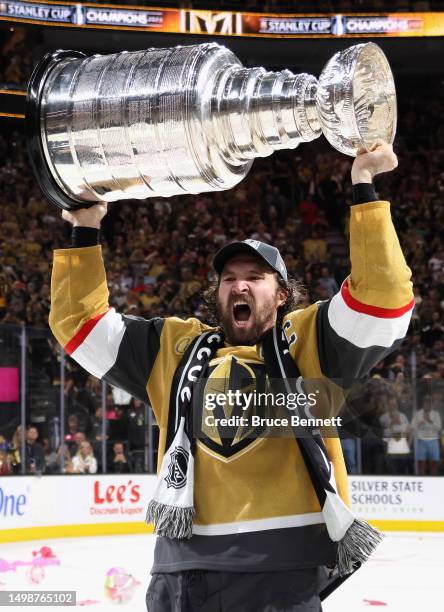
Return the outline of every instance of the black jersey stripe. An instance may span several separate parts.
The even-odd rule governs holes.
[[[107,382],[128,392],[134,397],[145,402],[149,401],[147,390],[147,384],[157,356],[160,349],[160,338],[165,319],[157,317],[149,320],[129,315],[122,315],[125,328],[125,332],[119,346],[117,357],[115,363],[107,372],[104,377]]]

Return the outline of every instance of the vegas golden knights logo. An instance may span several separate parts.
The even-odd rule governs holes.
[[[235,13],[192,10],[182,11],[182,30],[187,33],[206,34],[238,35],[242,33],[242,24],[240,14]]]
[[[189,458],[189,453],[182,447],[178,445],[171,454],[171,460],[168,466],[168,474],[165,478],[168,488],[172,487],[176,489],[182,488],[186,484],[187,476],[187,470]]]
[[[216,417],[212,420],[230,419],[230,417],[245,417],[249,418],[258,412],[253,402],[247,407],[240,402],[230,404],[228,400],[223,405],[219,405],[209,408],[205,398],[211,395],[220,394],[226,395],[228,391],[236,392],[238,390],[244,394],[264,391],[266,386],[265,369],[262,364],[244,362],[231,354],[214,367],[210,366],[208,377],[203,388],[196,395],[196,404],[193,400],[193,413],[199,415],[199,422],[194,421],[195,432],[201,444],[224,458],[232,457],[253,443],[266,428],[246,426],[236,424],[224,426],[219,425],[208,425],[206,417],[210,415]]]

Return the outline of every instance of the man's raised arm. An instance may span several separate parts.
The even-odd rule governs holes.
[[[332,299],[318,304],[317,329],[320,363],[323,374],[333,379],[342,379],[345,386],[350,386],[354,380],[365,376],[375,364],[395,349],[406,335],[414,304],[410,270],[405,261],[391,217],[389,202],[377,200],[372,183],[373,177],[377,174],[393,170],[397,165],[397,159],[391,146],[381,142],[371,152],[356,156],[352,170],[352,180],[354,192],[354,204],[351,208],[350,219],[350,246],[351,274],[344,282],[339,292]]]
[[[64,211],[62,217],[73,225],[73,248],[55,250],[51,286],[51,307],[49,322],[53,334],[68,354],[90,373],[99,378],[104,378],[110,383],[122,388],[143,401],[148,401],[146,386],[159,349],[163,320],[159,318],[148,320],[119,314],[109,307],[109,295],[99,238],[100,223],[107,211],[107,204],[102,203],[73,212]]]

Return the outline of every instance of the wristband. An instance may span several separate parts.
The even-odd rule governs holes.
[[[377,201],[378,199],[373,183],[360,183],[353,185],[353,205]]]
[[[87,227],[77,226],[72,228],[72,247],[77,248],[95,246],[99,244],[99,236],[100,230],[95,228]]]

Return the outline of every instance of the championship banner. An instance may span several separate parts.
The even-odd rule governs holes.
[[[95,4],[41,2],[4,0],[0,2],[0,20],[4,21],[86,28],[105,28],[153,31],[172,33],[229,36],[246,36],[274,38],[396,37],[444,36],[444,12],[359,14],[285,14],[229,12],[225,11],[162,8]]]
[[[8,1],[4,2],[0,2],[0,16],[2,19],[7,18],[12,21],[36,22],[60,24],[72,24],[76,23],[76,14],[78,5],[72,4],[44,4],[40,2],[31,2],[23,1],[13,2]]]
[[[109,26],[117,28],[125,28],[174,33],[180,33],[180,10],[132,8],[124,9],[120,7],[113,7],[95,4],[93,5],[83,5],[78,13],[76,25],[81,26]]]
[[[438,13],[413,13],[405,14],[395,13],[397,14],[365,15],[294,16],[290,15],[243,15],[243,35],[290,37],[331,37],[374,36],[425,36],[442,35],[444,28],[444,14]],[[435,31],[440,33],[431,33]]]
[[[155,31],[171,33],[181,33],[181,11],[177,9],[162,9],[139,7],[125,7],[116,5],[68,3],[35,2],[6,0],[0,2],[0,20],[36,24],[67,26],[78,28],[104,28]]]

